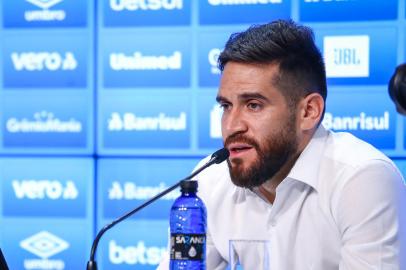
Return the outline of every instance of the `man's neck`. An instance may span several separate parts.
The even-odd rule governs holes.
[[[273,204],[275,200],[276,196],[276,189],[279,184],[285,179],[294,165],[300,154],[300,153],[294,155],[291,159],[286,162],[283,166],[272,178],[268,180],[264,183],[258,188],[259,192],[266,198],[269,203]]]

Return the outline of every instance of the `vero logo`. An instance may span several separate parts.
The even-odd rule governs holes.
[[[24,249],[32,253],[45,260],[54,255],[68,248],[69,248],[69,243],[58,237],[46,231],[42,231],[20,242],[20,246]]]
[[[47,9],[63,1],[64,0],[25,0],[28,2],[38,7],[43,9]]]

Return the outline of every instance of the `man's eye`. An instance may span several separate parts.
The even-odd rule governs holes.
[[[262,106],[258,103],[256,103],[250,102],[252,103],[248,103],[248,105],[247,105],[249,109],[255,110],[259,110],[261,107]]]
[[[221,103],[223,104],[219,104],[219,107],[224,110],[227,110],[230,106],[230,105],[226,103]]]

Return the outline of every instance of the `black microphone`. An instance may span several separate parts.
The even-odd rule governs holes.
[[[145,202],[141,205],[122,216],[113,221],[102,228],[98,233],[93,242],[90,256],[90,260],[87,263],[87,270],[97,270],[97,264],[95,260],[95,256],[98,244],[100,239],[105,232],[110,229],[117,224],[139,211],[153,202],[167,194],[175,189],[180,186],[181,182],[185,180],[189,180],[195,176],[208,167],[214,164],[218,164],[226,160],[229,156],[229,152],[225,147],[213,153],[209,161],[202,166],[196,170],[189,176],[181,180],[172,186],[153,197]]]

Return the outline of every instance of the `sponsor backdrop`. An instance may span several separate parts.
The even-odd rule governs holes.
[[[245,29],[250,25],[280,18],[290,18],[313,27],[317,44],[325,57],[329,89],[324,125],[336,131],[348,131],[376,146],[393,159],[402,171],[406,173],[406,120],[397,114],[387,94],[387,84],[396,66],[406,61],[406,0],[111,0],[2,0],[0,6],[0,211],[0,245],[12,269],[84,269],[95,234],[102,226],[145,201],[188,174],[200,159],[221,147],[220,109],[214,100],[220,75],[216,65],[217,58],[230,34]],[[99,269],[155,269],[167,247],[168,210],[179,192],[174,191],[105,235],[101,240],[98,255]]]

